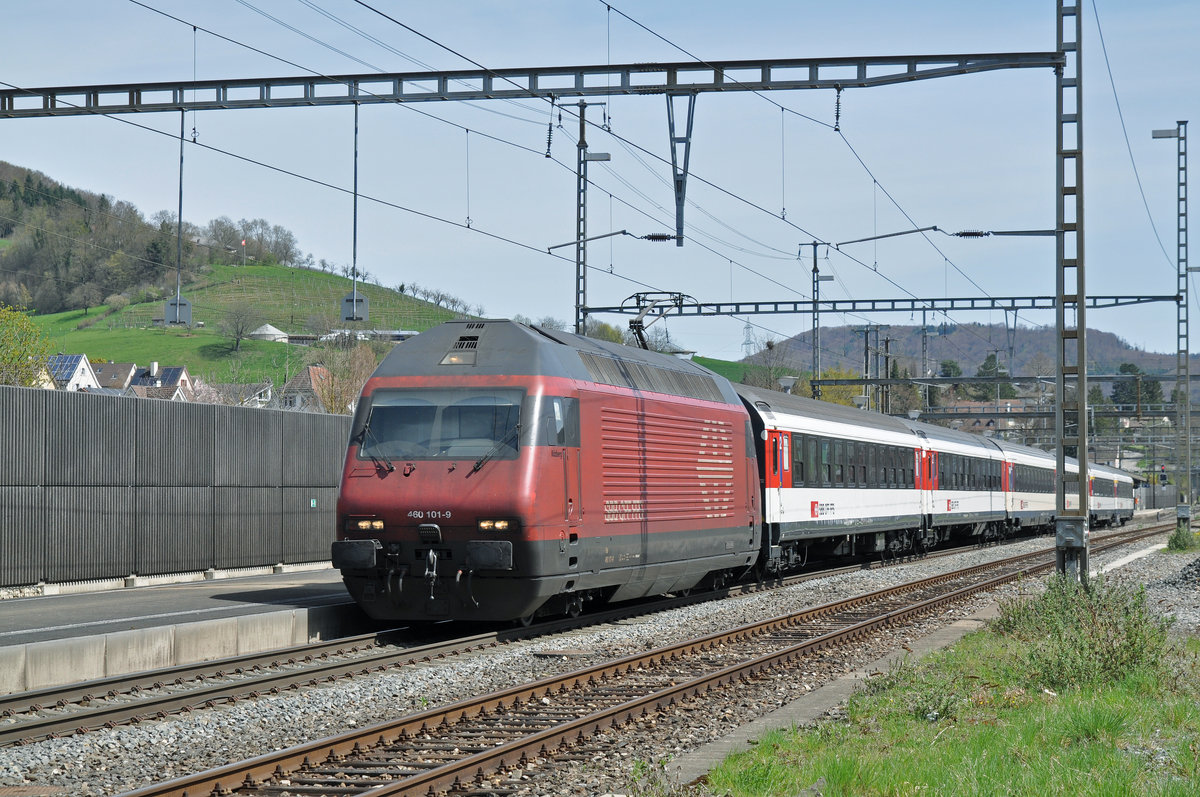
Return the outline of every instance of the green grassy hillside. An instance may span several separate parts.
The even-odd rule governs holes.
[[[248,306],[254,310],[253,328],[267,322],[292,335],[348,326],[338,321],[343,297],[353,290],[350,279],[317,271],[265,265],[236,266],[215,265],[196,282],[183,288],[182,294],[193,306],[193,329],[166,328],[153,322],[163,316],[164,300],[134,304],[111,314],[106,306],[34,317],[52,343],[52,352],[86,354],[91,360],[186,366],[193,376],[209,382],[257,382],[269,378],[277,388],[306,363],[312,352],[308,347],[243,339],[240,352],[234,353],[231,338],[221,330],[231,311]],[[421,331],[458,316],[454,312],[384,287],[360,283],[359,290],[369,301],[369,321],[362,327]],[[741,380],[745,366],[740,363],[697,357],[696,361],[735,382]]]
[[[164,300],[134,304],[109,315],[105,307],[35,317],[57,352],[86,354],[91,360],[186,366],[192,375],[211,382],[252,382],[270,379],[278,388],[303,365],[310,352],[306,347],[262,341],[242,340],[240,352],[234,353],[231,338],[220,330],[231,311],[244,307],[253,308],[253,327],[267,322],[289,333],[311,333],[317,330],[349,326],[338,321],[342,298],[352,290],[350,279],[322,272],[278,266],[253,265],[248,267],[217,265],[181,293],[192,303],[194,328],[190,330],[157,326],[152,322],[163,317]],[[359,292],[369,300],[369,320],[357,327],[421,331],[455,317],[456,313],[384,287],[359,284]]]

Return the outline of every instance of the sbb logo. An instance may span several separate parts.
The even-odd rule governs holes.
[[[810,505],[811,517],[816,518],[828,516],[834,514],[835,508],[833,502],[824,502],[812,501]]]

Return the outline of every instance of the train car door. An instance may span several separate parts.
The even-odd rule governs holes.
[[[569,569],[577,568],[580,560],[578,551],[583,512],[581,488],[582,476],[581,472],[579,403],[577,399],[553,396],[544,398],[542,423],[544,427],[542,433],[551,446],[552,456],[561,459],[563,471],[563,489],[562,520],[566,529],[560,529],[558,542],[559,554],[566,557]]]
[[[932,521],[931,515],[933,514],[934,498],[933,492],[938,489],[938,452],[927,448],[924,453],[922,465],[924,472],[924,477],[922,481],[922,512]]]
[[[765,470],[765,486],[769,501],[775,511],[769,513],[764,506],[764,513],[780,518],[786,513],[784,501],[784,487],[791,487],[791,466],[790,433],[767,429],[767,437],[765,444],[766,465]]]

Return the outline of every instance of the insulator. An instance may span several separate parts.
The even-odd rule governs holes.
[[[957,237],[970,238],[980,238],[989,236],[991,233],[980,230],[965,230],[953,234]]]
[[[642,239],[650,241],[663,242],[676,240],[676,236],[674,234],[662,233],[652,233],[642,236]]]

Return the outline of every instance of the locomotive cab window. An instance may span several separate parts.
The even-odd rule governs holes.
[[[356,422],[351,439],[359,445],[359,459],[457,459],[487,457],[497,459],[512,459],[517,455],[523,391],[508,389],[449,389],[420,389],[378,390],[370,396],[370,405],[361,415],[361,422]]]
[[[538,418],[538,422],[529,439],[529,444],[537,446],[579,446],[580,440],[578,399],[555,396],[532,396],[527,399],[526,416]]]

